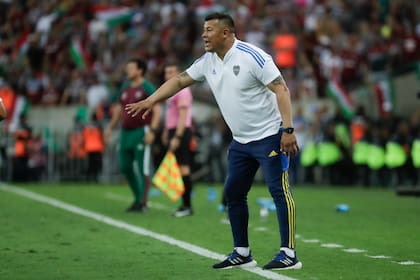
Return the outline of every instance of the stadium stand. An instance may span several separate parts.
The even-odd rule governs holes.
[[[420,173],[411,149],[420,136],[420,100],[416,98],[420,73],[420,24],[418,8],[411,0],[375,1],[324,0],[246,1],[186,0],[182,1],[112,0],[55,0],[47,1],[22,0],[18,1],[0,1],[0,97],[9,100],[8,119],[2,124],[1,152],[1,180],[11,180],[10,161],[13,157],[14,132],[21,127],[20,115],[27,115],[29,124],[42,138],[46,159],[41,180],[61,180],[53,160],[62,159],[59,153],[68,148],[67,135],[73,128],[75,118],[82,123],[94,112],[100,112],[102,123],[108,121],[116,93],[123,82],[123,66],[130,57],[137,56],[148,60],[148,79],[158,86],[163,80],[163,66],[166,60],[177,59],[187,66],[202,54],[201,23],[204,16],[211,11],[227,11],[235,17],[237,37],[258,45],[269,51],[279,65],[291,91],[293,102],[297,103],[301,114],[295,116],[299,125],[298,135],[303,150],[301,157],[295,158],[295,183],[314,183],[384,185],[419,185]],[[370,167],[368,159],[354,160],[356,143],[364,141],[372,151],[376,148],[384,159],[388,154],[387,145],[390,141],[401,146],[406,159],[397,167],[372,156]],[[201,84],[193,88],[197,101],[214,111],[214,101],[206,84]],[[320,158],[319,150],[327,147],[325,143],[331,142],[336,158]],[[212,131],[211,121],[197,123],[203,134],[201,145],[206,145],[206,131]],[[110,170],[117,170],[105,151],[103,177]],[[352,167],[356,167],[360,175],[348,174]],[[203,147],[201,158],[206,158],[207,147]],[[213,112],[206,117],[213,118]]]

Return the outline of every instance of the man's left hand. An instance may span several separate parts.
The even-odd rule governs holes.
[[[181,142],[179,138],[175,137],[173,137],[170,142],[169,145],[169,149],[171,152],[175,152],[179,147],[180,146],[180,142]]]
[[[280,149],[281,152],[289,156],[294,156],[298,153],[299,149],[298,142],[297,144],[296,136],[293,134],[283,133],[281,138]]]

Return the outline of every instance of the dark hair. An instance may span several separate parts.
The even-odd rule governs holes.
[[[235,32],[235,27],[234,22],[232,18],[229,14],[223,13],[216,12],[209,14],[205,17],[205,21],[216,19],[223,23],[224,25],[228,27],[230,32],[233,33]]]
[[[177,60],[173,59],[169,59],[169,60],[165,62],[164,67],[164,68],[169,67],[175,66],[178,70],[182,70],[180,69],[182,68],[180,64]]]
[[[127,62],[130,63],[135,63],[138,69],[144,70],[143,71],[143,75],[145,75],[147,71],[147,65],[145,61],[139,58],[132,58]]]

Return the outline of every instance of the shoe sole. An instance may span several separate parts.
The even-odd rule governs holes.
[[[255,260],[251,260],[253,261],[243,264],[239,265],[235,265],[229,266],[222,268],[215,268],[218,269],[223,269],[223,270],[235,268],[250,268],[255,267],[257,266],[257,262]]]
[[[294,265],[293,266],[289,266],[281,268],[274,268],[264,269],[267,270],[289,270],[296,269],[294,270],[300,269],[302,268],[302,264],[303,263],[299,262]]]

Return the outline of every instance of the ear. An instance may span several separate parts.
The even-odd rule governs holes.
[[[227,37],[229,33],[229,30],[226,28],[224,28],[223,33],[224,36]]]

